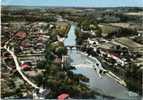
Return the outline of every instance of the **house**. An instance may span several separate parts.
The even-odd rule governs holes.
[[[31,69],[29,65],[30,64],[24,63],[20,65],[21,69],[26,70],[30,70]]]
[[[63,93],[58,96],[58,100],[67,100],[69,98],[69,94],[65,93]]]
[[[123,67],[125,63],[121,58],[120,58],[118,53],[111,52],[111,50],[109,49],[105,49],[101,48],[100,51],[101,54],[103,55],[107,55],[107,57],[114,59],[117,63],[122,65]]]
[[[25,41],[22,41],[21,43],[21,47],[26,48],[32,47],[31,46],[31,44]]]
[[[27,33],[20,31],[16,33],[15,36],[16,37],[19,39],[24,39],[27,35]]]
[[[125,62],[118,57],[112,54],[111,53],[111,58],[115,60],[117,60],[115,61],[123,66],[124,66]]]

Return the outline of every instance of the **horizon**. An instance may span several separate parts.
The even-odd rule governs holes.
[[[47,6],[45,5],[46,6],[33,5],[35,6],[31,5],[1,5],[1,7],[44,7],[42,8],[47,7],[51,8],[49,7],[53,8],[51,7],[55,8],[54,7],[56,8],[61,8],[59,7],[64,8],[92,8],[90,9],[95,8],[143,8],[143,7],[133,6],[120,6],[112,7],[106,6],[108,7],[104,6],[106,7],[92,7],[78,6]]]
[[[105,0],[100,1],[98,0],[92,0],[88,1],[84,0],[63,0],[59,1],[53,0],[29,0],[31,1],[27,0],[2,0],[1,3],[2,6],[36,6],[45,7],[43,6],[48,7],[48,6],[51,7],[79,7],[92,8],[92,7],[96,8],[111,7],[143,7],[143,0],[118,0],[114,1],[116,0],[107,0],[109,1]]]

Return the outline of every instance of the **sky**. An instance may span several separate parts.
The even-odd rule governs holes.
[[[125,6],[130,7],[143,7],[143,0],[2,0],[1,3],[3,5],[18,5],[33,6],[61,6],[70,7],[68,6],[77,7],[127,7]]]

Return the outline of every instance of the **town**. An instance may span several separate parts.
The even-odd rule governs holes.
[[[143,14],[143,7],[109,8],[96,8],[52,7],[41,7],[7,6],[2,6],[1,17],[2,22],[1,27],[1,97],[5,99],[33,98],[34,99],[53,99],[60,98],[61,95],[72,99],[94,99],[101,100],[101,98],[107,98],[107,100],[117,99],[136,100],[140,100],[142,96],[142,82],[143,60],[143,26],[142,22]],[[113,85],[117,90],[109,91]],[[106,88],[103,88],[105,84]]]

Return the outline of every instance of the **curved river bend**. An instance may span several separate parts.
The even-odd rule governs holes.
[[[105,95],[114,97],[119,99],[128,100],[138,100],[137,97],[129,96],[128,93],[129,92],[128,89],[121,85],[116,82],[116,81],[109,77],[105,75],[102,75],[102,77],[99,77],[98,73],[94,70],[93,65],[94,64],[95,66],[95,63],[99,63],[99,61],[95,61],[91,60],[88,56],[84,55],[79,51],[75,50],[69,50],[68,52],[68,56],[69,55],[71,60],[72,60],[71,64],[74,65],[76,65],[76,70],[73,71],[76,73],[80,73],[89,78],[90,80],[88,84],[91,89],[95,91]],[[68,45],[75,45],[76,43],[75,38],[76,40],[75,31],[76,25],[72,24],[70,29],[68,33],[68,38],[66,38],[64,42],[65,46]]]

